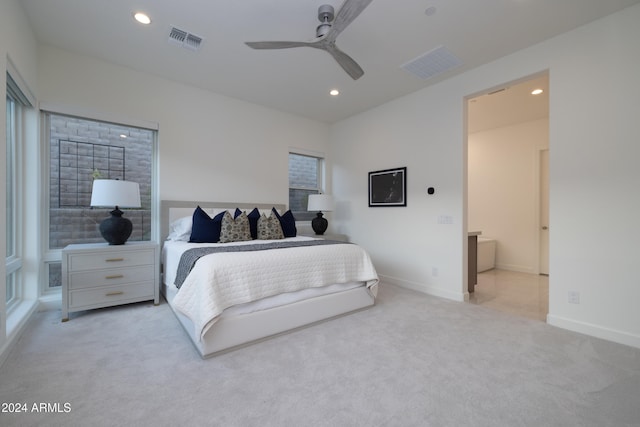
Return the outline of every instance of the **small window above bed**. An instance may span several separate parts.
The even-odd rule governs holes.
[[[290,152],[289,155],[289,207],[296,219],[304,221],[309,221],[315,217],[316,213],[307,211],[308,201],[308,196],[312,194],[318,194],[322,192],[323,173],[324,165],[324,158],[317,156],[308,155]]]

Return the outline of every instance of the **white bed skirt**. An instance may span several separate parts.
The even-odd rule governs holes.
[[[343,290],[326,293],[306,298],[300,301],[278,305],[256,311],[250,308],[242,307],[224,312],[212,327],[211,326],[202,339],[196,334],[194,326],[190,319],[174,309],[171,302],[177,290],[174,286],[163,285],[163,293],[167,301],[199,353],[204,358],[209,357],[286,332],[369,307],[374,305],[377,291],[377,285],[369,289],[364,285],[349,285]]]

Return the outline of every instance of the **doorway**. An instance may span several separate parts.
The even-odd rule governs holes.
[[[515,306],[530,306],[545,311],[544,316],[538,313],[533,316],[544,319],[548,310],[548,277],[540,275],[549,273],[548,250],[550,228],[548,220],[549,96],[548,73],[545,72],[496,87],[467,99],[467,206],[468,230],[481,232],[480,241],[485,238],[495,250],[488,265],[486,260],[479,271],[477,291],[469,297],[471,302],[482,304],[488,299],[494,304],[504,299],[505,311],[513,312]],[[533,94],[534,89],[540,89],[541,93]],[[484,243],[479,243],[480,252]]]

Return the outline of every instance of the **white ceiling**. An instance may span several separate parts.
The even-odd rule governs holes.
[[[21,0],[36,37],[41,42],[268,107],[330,123],[340,120],[549,38],[636,3],[640,0],[374,0],[338,37],[337,46],[357,61],[366,72],[360,80],[353,81],[326,52],[305,47],[279,50],[254,50],[244,45],[245,41],[280,40],[307,41],[314,38],[319,4],[332,4],[338,11],[343,0],[179,0]],[[402,65],[440,46],[444,46],[463,62],[462,66],[442,75],[423,80],[402,69]],[[167,43],[171,25],[205,38],[200,49],[195,52]],[[132,20],[133,11],[144,11],[152,18],[151,26],[143,26]],[[340,90],[340,96],[332,97],[327,94],[332,87]],[[436,8],[433,14],[424,13],[429,8]]]

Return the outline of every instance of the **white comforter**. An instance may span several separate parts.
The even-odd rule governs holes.
[[[273,249],[264,251],[216,253],[204,256],[198,260],[173,300],[173,307],[191,319],[196,329],[195,331],[201,338],[226,308],[278,294],[309,288],[356,281],[364,282],[369,289],[378,283],[378,276],[367,252],[362,248],[353,244],[328,245]]]

